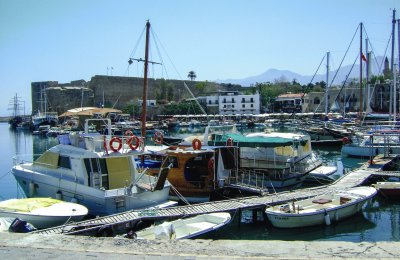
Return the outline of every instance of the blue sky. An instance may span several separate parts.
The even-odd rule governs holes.
[[[30,82],[51,80],[63,83],[81,79],[88,81],[92,76],[109,74],[127,76],[127,62],[137,44],[133,57],[140,58],[144,56],[142,33],[147,19],[151,22],[153,33],[158,38],[157,45],[152,44],[151,56],[154,61],[160,61],[156,45],[160,51],[167,73],[161,74],[161,66],[154,66],[150,76],[180,79],[185,79],[189,70],[195,70],[198,80],[210,80],[247,77],[260,74],[271,68],[285,69],[305,75],[313,75],[326,51],[331,51],[331,68],[337,68],[359,23],[363,22],[376,56],[383,55],[390,35],[392,11],[395,7],[400,18],[400,1],[394,0],[281,0],[277,1],[261,0],[114,0],[0,0],[0,84],[3,93],[0,97],[0,116],[10,115],[8,103],[16,93],[26,102],[26,110],[30,112]],[[358,37],[350,50],[347,64],[351,63],[358,51]],[[141,66],[134,64],[129,68],[129,76],[142,76]]]

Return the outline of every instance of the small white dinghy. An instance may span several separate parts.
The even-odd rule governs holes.
[[[313,170],[308,174],[307,173],[306,178],[304,182],[315,183],[313,182],[322,183],[326,183],[333,182],[335,179],[331,176],[338,171],[336,166],[320,166]]]
[[[78,221],[88,214],[88,209],[84,206],[75,203],[67,202],[50,198],[25,198],[23,199],[12,199],[0,202],[0,217],[18,218],[31,224],[38,229],[42,229],[61,225],[71,221]]]
[[[274,206],[266,209],[267,216],[273,226],[280,228],[294,228],[326,224],[324,225],[329,225],[334,221],[338,221],[344,219],[353,215],[360,211],[365,203],[374,196],[376,195],[377,191],[374,187],[356,187],[345,191],[335,192],[318,196],[308,199],[296,201],[287,204]]]
[[[231,218],[230,213],[210,213],[188,218],[175,220],[170,222],[163,222],[162,224],[153,226],[136,232],[137,239],[147,239],[151,240],[158,239],[182,239],[191,238],[216,230],[220,228],[230,222]]]

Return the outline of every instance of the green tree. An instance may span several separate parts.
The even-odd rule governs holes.
[[[204,82],[200,82],[196,83],[195,88],[198,92],[199,94],[203,94],[204,93],[206,88],[207,88],[207,84],[208,82],[206,81]]]
[[[174,100],[174,91],[175,85],[173,84],[167,84],[167,99],[170,101]]]
[[[188,75],[188,79],[189,77],[191,81],[195,80],[197,76],[195,72],[193,71],[189,71]]]

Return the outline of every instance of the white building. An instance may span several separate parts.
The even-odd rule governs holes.
[[[146,100],[147,107],[155,107],[157,102],[155,101],[157,100]],[[138,100],[138,105],[141,106],[142,106],[143,102],[143,100],[139,99]]]
[[[210,114],[232,115],[237,114],[260,114],[260,96],[258,93],[250,95],[245,95],[241,94],[237,91],[221,91],[215,96],[208,96],[199,98],[202,103],[207,107],[207,112]]]

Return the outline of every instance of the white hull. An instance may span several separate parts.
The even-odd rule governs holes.
[[[144,208],[167,202],[169,191],[169,186],[165,186],[162,190],[156,191],[148,191],[144,190],[138,191],[138,187],[133,187],[131,196],[127,189],[119,189],[107,191],[90,187],[64,179],[60,179],[52,176],[33,172],[22,169],[20,165],[13,168],[13,174],[27,196],[31,195],[35,197],[48,197],[57,198],[58,194],[62,196],[61,200],[68,201],[76,201],[89,209],[89,213],[94,216],[101,215],[107,215],[134,209]]]
[[[0,208],[0,217],[18,218],[31,224],[36,228],[41,229],[48,228],[65,224],[68,222],[81,220],[88,212],[87,208],[78,204],[60,201],[60,202],[53,205],[34,209],[28,212],[17,211],[10,209]],[[23,202],[28,199],[19,199]],[[6,203],[9,201],[3,201]],[[1,202],[0,205],[1,208]]]
[[[399,154],[400,152],[400,146],[388,146],[390,147],[376,146],[372,147],[368,146],[358,146],[350,144],[351,145],[344,145],[342,148],[342,153],[348,155],[348,156],[361,157],[373,157],[379,154],[383,154],[388,151],[390,151],[390,153]]]
[[[136,232],[137,238],[140,239],[147,239],[151,240],[156,239],[184,239],[196,237],[212,231],[216,230],[229,223],[231,219],[230,213],[211,213],[209,214],[205,214],[185,219],[180,219],[173,221],[169,222],[165,222],[161,225],[153,226],[143,230]]]
[[[376,189],[371,187],[360,187],[350,190],[347,194],[346,192],[335,194],[320,196],[314,198],[296,202],[293,204],[288,204],[284,206],[275,206],[266,210],[267,217],[273,226],[279,228],[294,228],[318,225],[328,225],[332,222],[336,222],[349,217],[355,214],[361,210],[364,204],[376,194]],[[328,201],[322,204],[314,202],[319,199]]]

